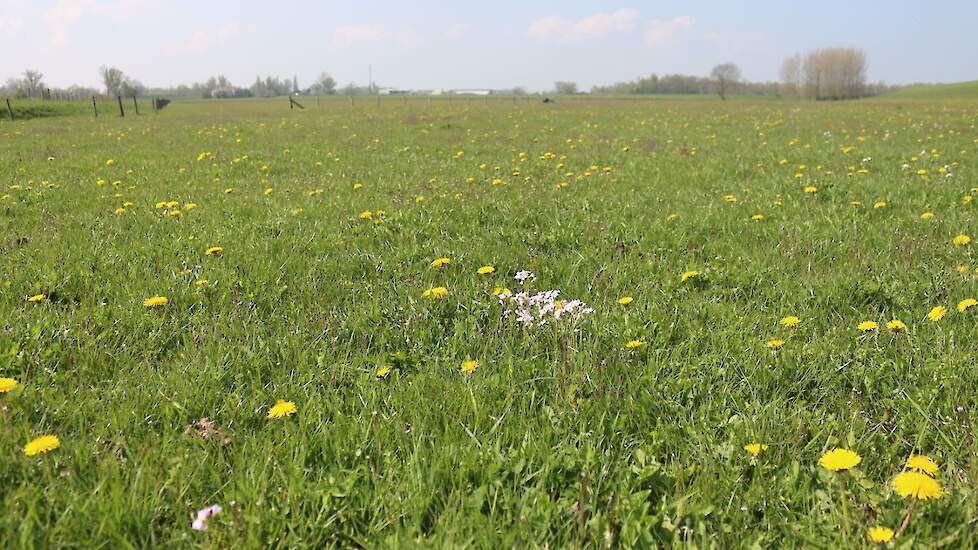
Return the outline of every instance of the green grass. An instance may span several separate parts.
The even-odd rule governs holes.
[[[11,108],[14,114],[14,122],[49,117],[94,117],[91,101],[49,101],[34,99],[11,99]],[[113,100],[99,100],[97,104],[99,116],[107,116],[114,117],[119,115],[118,104]],[[11,123],[5,102],[0,101],[0,123]],[[152,110],[152,105],[149,100],[139,100],[141,114],[149,114]],[[127,115],[131,116],[135,114],[131,98],[124,100],[124,109]]]
[[[922,84],[909,86],[886,96],[888,98],[894,98],[905,99],[916,98],[933,100],[960,99],[965,99],[978,100],[978,80],[973,81],[945,84]]]
[[[924,453],[938,461],[945,498],[919,504],[901,545],[974,547],[976,513],[976,307],[959,314],[954,305],[978,294],[975,246],[950,243],[958,233],[978,237],[975,205],[978,103],[650,101],[439,101],[331,100],[290,112],[283,101],[176,102],[157,116],[46,119],[0,126],[0,375],[21,382],[4,400],[0,426],[0,539],[5,547],[605,547],[868,547],[868,526],[898,527],[909,505],[890,489],[909,454]],[[501,317],[494,287],[521,288],[512,277],[523,268],[537,274],[531,290],[557,289],[596,310],[575,331],[561,322],[528,329]],[[832,474],[817,465],[822,452],[837,446],[857,450],[863,461],[850,473]],[[48,454],[27,458],[22,447],[40,434],[57,434],[62,446]],[[191,514],[215,502],[225,507],[204,533],[191,530]],[[270,422],[265,415],[278,398],[295,402],[297,415]],[[205,417],[221,432],[204,439],[191,425]],[[142,301],[157,294],[169,298],[164,308],[147,309]],[[753,441],[770,446],[754,460],[742,448]],[[950,310],[939,323],[925,317],[938,304]],[[422,298],[423,290],[446,286],[447,298]],[[908,324],[903,334],[882,327],[893,318]],[[803,319],[793,330],[778,326],[787,314]],[[880,330],[860,334],[857,323],[879,321]],[[481,362],[473,374],[459,372],[466,358]],[[769,339],[786,340],[777,352],[764,346]],[[439,256],[451,259],[442,270],[429,266]]]

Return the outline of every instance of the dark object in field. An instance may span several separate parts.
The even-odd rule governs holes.
[[[548,97],[544,97],[542,101],[544,103],[555,103],[555,100],[552,99]]]
[[[296,107],[301,108],[299,109],[304,109],[304,106],[303,106],[290,95],[291,96],[288,96],[290,104],[290,110]]]
[[[154,104],[154,108],[157,110],[161,110],[167,106],[170,102],[170,99],[156,98],[153,100]]]

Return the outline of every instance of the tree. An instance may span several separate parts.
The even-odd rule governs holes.
[[[850,48],[827,48],[807,52],[801,61],[801,88],[804,95],[817,99],[841,99],[858,97],[866,93],[866,84],[867,62],[865,53],[861,50]]]
[[[25,70],[23,74],[23,81],[26,86],[28,97],[34,97],[43,85],[42,80],[43,74],[35,70]]]
[[[314,93],[321,95],[332,95],[336,93],[336,89],[337,83],[333,77],[325,72],[321,72],[312,87]]]
[[[99,67],[99,72],[106,90],[107,95],[112,96],[123,95],[124,87],[128,79],[124,73],[119,68],[103,66]]]
[[[121,87],[121,94],[125,97],[135,97],[145,93],[145,86],[137,80],[126,78]]]
[[[801,91],[802,77],[802,60],[801,55],[796,53],[784,60],[780,69],[779,74],[782,86],[781,90],[784,95],[800,95]]]
[[[721,99],[726,99],[726,95],[734,89],[741,79],[741,72],[738,66],[733,63],[729,62],[715,66],[712,70],[710,77],[713,82],[715,88]]]
[[[575,82],[563,81],[556,81],[555,84],[555,93],[560,94],[564,94],[569,95],[578,93],[577,85]]]
[[[6,83],[6,84],[2,89],[2,95],[17,98],[23,98],[27,97],[28,91],[28,87],[26,81],[22,79],[13,78],[9,78]]]

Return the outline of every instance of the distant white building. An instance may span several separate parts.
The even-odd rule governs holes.
[[[467,95],[486,96],[491,95],[492,91],[488,89],[459,89],[457,90],[453,90],[449,92],[455,95]]]

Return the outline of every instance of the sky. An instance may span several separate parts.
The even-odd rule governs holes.
[[[0,82],[31,68],[43,72],[48,86],[99,85],[98,66],[113,65],[150,87],[190,83],[223,73],[236,85],[249,86],[257,75],[296,76],[303,87],[325,70],[340,83],[367,84],[370,67],[377,85],[411,89],[524,87],[532,91],[551,89],[556,80],[574,81],[583,89],[658,73],[708,74],[714,64],[736,62],[747,81],[775,80],[784,57],[818,47],[853,46],[867,51],[870,80],[899,84],[918,82],[948,82],[978,79],[978,2],[973,0],[912,2],[902,0],[797,2],[781,0],[654,0],[645,2],[565,0],[490,0],[481,2],[428,0],[408,2],[305,0],[0,0]]]

